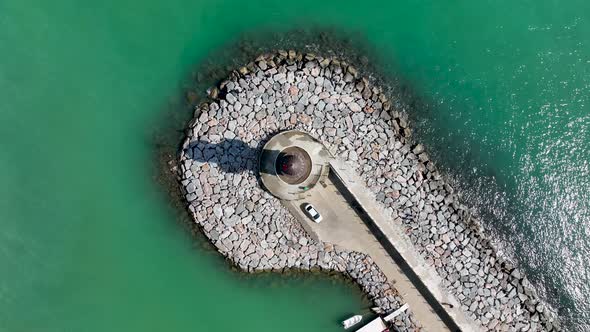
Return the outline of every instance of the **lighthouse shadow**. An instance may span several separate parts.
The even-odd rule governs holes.
[[[214,143],[204,140],[192,141],[184,151],[185,155],[199,165],[208,164],[216,166],[221,171],[227,173],[241,173],[248,172],[254,175],[258,176],[258,172],[273,175],[277,174],[274,162],[280,155],[281,151],[271,150],[263,150],[262,148],[254,147],[240,140],[232,139],[225,139],[218,143]],[[260,161],[261,151],[265,157],[264,160]]]

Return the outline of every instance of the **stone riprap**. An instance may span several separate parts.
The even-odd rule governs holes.
[[[256,178],[258,152],[265,140],[278,131],[296,129],[310,133],[324,143],[334,155],[348,161],[382,205],[392,216],[392,224],[400,226],[423,257],[438,273],[448,290],[462,305],[462,309],[484,330],[509,331],[549,331],[560,330],[554,314],[539,298],[529,281],[509,260],[500,256],[483,233],[480,224],[443,178],[420,144],[413,144],[406,114],[395,109],[380,88],[361,77],[355,68],[342,61],[289,51],[280,52],[261,56],[254,62],[232,73],[228,80],[209,90],[213,101],[198,108],[190,124],[180,158],[179,176],[193,217],[220,252],[245,271],[296,269],[321,269],[341,272],[356,281],[377,306],[388,312],[398,308],[404,302],[368,256],[313,241],[298,223],[280,203],[261,188]],[[395,321],[400,330],[415,330],[418,324],[409,310]]]
[[[340,272],[356,281],[373,302],[383,310],[387,312],[394,310],[403,304],[397,292],[391,286],[371,258],[361,253],[347,251],[337,246],[314,241],[279,201],[261,188],[254,173],[245,168],[248,163],[255,164],[258,156],[254,148],[242,148],[233,141],[224,141],[212,134],[208,136],[206,128],[196,141],[188,142],[183,154],[182,173],[182,181],[193,217],[216,248],[242,270],[250,272],[273,271],[281,271],[289,269],[310,270],[323,270]],[[411,315],[402,315],[396,322],[402,331],[415,331],[417,326]],[[203,114],[219,114],[220,118],[230,118],[229,114],[217,111],[209,111],[203,110]],[[218,164],[229,161],[234,168],[230,170]],[[193,159],[195,155],[202,153],[207,162],[197,161],[201,158]],[[258,134],[251,143],[257,144],[261,138]],[[198,124],[194,128],[199,132],[204,128]],[[215,148],[210,148],[210,143],[218,141]],[[204,144],[205,139],[212,139]]]

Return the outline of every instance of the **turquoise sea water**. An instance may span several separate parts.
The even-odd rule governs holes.
[[[488,226],[511,246],[534,281],[546,288],[546,294],[574,330],[590,330],[590,316],[590,164],[590,44],[590,3],[586,1],[455,1],[359,2],[275,1],[104,1],[88,4],[59,0],[50,2],[0,0],[0,331],[276,331],[339,331],[338,320],[367,306],[356,287],[324,277],[246,277],[230,270],[222,259],[184,229],[169,197],[156,180],[154,133],[161,133],[168,117],[186,118],[189,114],[179,106],[177,114],[171,114],[182,93],[182,86],[195,67],[246,32],[288,30],[319,25],[363,37],[387,78],[400,77],[421,102],[411,110],[417,134],[465,193],[465,200],[479,208]]]

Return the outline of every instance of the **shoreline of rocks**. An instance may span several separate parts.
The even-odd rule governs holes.
[[[291,50],[262,55],[253,62],[233,72],[227,80],[207,91],[213,101],[199,106],[189,124],[180,156],[178,175],[192,217],[216,248],[242,270],[250,272],[265,270],[279,271],[292,268],[304,270],[316,269],[340,272],[357,282],[374,303],[385,312],[393,311],[403,305],[403,300],[368,256],[312,240],[297,221],[276,199],[261,188],[257,180],[258,154],[261,143],[277,131],[296,129],[306,131],[322,141],[334,155],[349,162],[385,209],[393,216],[392,222],[401,225],[417,251],[439,275],[448,291],[458,299],[464,312],[485,330],[508,331],[560,331],[559,324],[554,313],[538,297],[530,282],[508,259],[499,256],[488,238],[483,234],[481,226],[443,178],[421,144],[413,144],[406,114],[392,108],[390,99],[352,66],[341,60],[300,53]],[[400,331],[412,331],[421,329],[410,311],[396,318],[395,325]]]

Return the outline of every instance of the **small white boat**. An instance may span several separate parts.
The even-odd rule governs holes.
[[[347,329],[357,324],[358,323],[362,320],[362,315],[355,315],[343,321],[342,324],[345,329]]]

